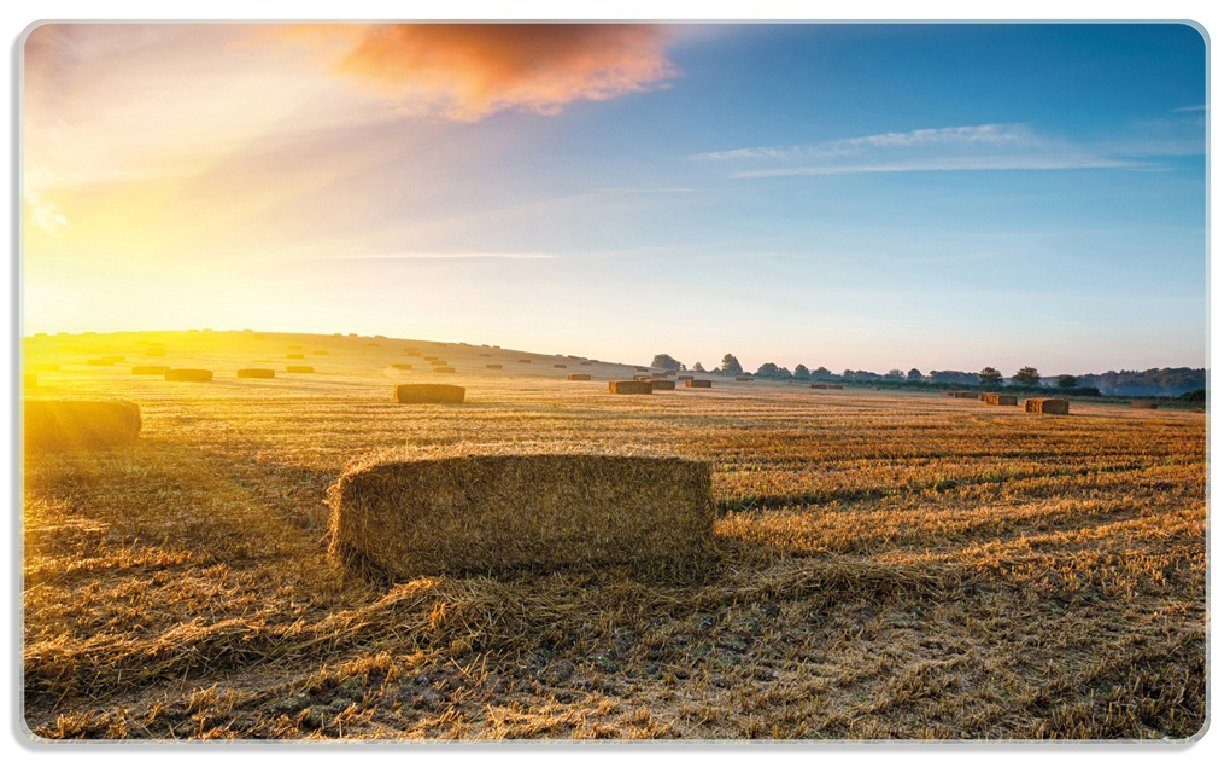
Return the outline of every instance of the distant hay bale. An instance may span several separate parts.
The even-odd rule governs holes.
[[[399,363],[394,363],[390,365],[390,368],[397,370],[412,370],[413,366],[411,364]]]
[[[637,577],[669,581],[691,579],[711,564],[716,549],[713,533],[716,511],[711,492],[711,466],[707,462],[683,458],[576,453],[515,453],[438,455],[417,459],[378,455],[350,465],[331,488],[330,552],[352,566],[398,580],[453,574],[485,574],[621,566]]]
[[[305,359],[305,355],[301,353],[288,353],[285,357],[286,359],[295,360],[301,360]]]
[[[656,391],[661,390],[674,390],[676,387],[676,383],[674,380],[664,379],[651,379],[649,383],[652,389]]]
[[[1153,401],[1138,400],[1134,400],[1129,403],[1129,407],[1136,409],[1158,409],[1158,403]]]
[[[566,364],[554,364],[553,366],[554,368],[565,369],[568,367]]]
[[[435,373],[443,373],[456,374],[456,368],[451,366],[443,365],[439,365],[432,368]]]
[[[135,375],[163,375],[169,370],[169,366],[147,365],[140,365],[131,367],[131,373]]]
[[[296,366],[286,366],[286,373],[307,374],[311,374],[315,372],[315,368],[311,366],[294,365]]]
[[[977,399],[980,397],[980,393],[975,390],[956,390],[953,397],[964,399]]]
[[[532,360],[530,359],[519,359],[518,362],[527,364],[532,362]]]
[[[712,384],[711,380],[689,378],[684,381],[687,388],[702,388],[704,389],[711,388]]]
[[[207,382],[212,380],[213,376],[212,371],[204,369],[186,368],[169,368],[164,374],[165,381],[180,381]]]
[[[809,385],[811,389],[827,389],[829,385],[822,383],[814,383]]]
[[[653,389],[651,384],[647,381],[633,380],[612,380],[608,382],[609,393],[619,395],[644,394],[651,394]]]
[[[287,350],[302,350],[304,349],[303,345],[297,344],[292,344],[287,346]]]
[[[1000,393],[983,393],[981,397],[982,402],[990,405],[1003,406],[1011,406],[1015,407],[1018,403],[1018,399],[1016,395],[1011,395]]]
[[[96,401],[74,400],[27,400],[24,405],[24,420],[25,442],[27,449],[36,451],[87,448],[103,448],[131,444],[138,439],[141,427],[140,409],[136,403],[122,400]]]
[[[946,396],[953,397],[955,396],[955,391],[951,390],[945,390],[944,393]]]
[[[237,377],[241,378],[264,379],[275,378],[275,370],[268,368],[242,368],[237,370]]]
[[[497,370],[499,369],[503,369],[503,365],[499,364],[487,364],[485,367],[488,369],[493,369]]]
[[[594,364],[590,361],[583,361],[579,364],[582,366],[591,366]]]
[[[1069,414],[1069,402],[1063,399],[1043,398],[1025,399],[1025,413],[1065,414]]]
[[[394,401],[401,403],[460,403],[464,402],[465,388],[457,385],[443,384],[399,384],[394,387]]]
[[[353,338],[358,337],[358,334],[355,332],[351,332],[347,334],[349,335],[348,336]]]
[[[568,373],[567,379],[573,381],[587,381],[592,379],[592,375],[589,373],[574,373]]]
[[[844,390],[844,384],[829,384],[828,389],[840,390]]]

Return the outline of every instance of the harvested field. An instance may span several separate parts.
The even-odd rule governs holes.
[[[284,357],[289,360],[301,360],[305,359],[305,355],[302,353],[289,353]]]
[[[1143,410],[1076,399],[1068,416],[1029,415],[925,393],[850,390],[835,396],[772,381],[720,385],[703,395],[612,396],[599,384],[563,384],[548,364],[486,374],[472,349],[448,345],[470,405],[397,405],[379,372],[398,349],[335,351],[329,374],[296,376],[271,384],[240,384],[233,374],[270,358],[249,335],[157,334],[177,361],[214,368],[218,384],[174,385],[80,365],[137,335],[49,338],[81,349],[58,357],[30,342],[27,358],[62,365],[26,394],[28,401],[114,396],[140,404],[141,437],[123,448],[43,456],[27,451],[23,504],[24,721],[43,737],[108,738],[995,738],[1183,738],[1200,729],[1206,707],[1206,416],[1187,410]],[[716,557],[707,577],[690,582],[640,578],[620,566],[502,573],[494,577],[448,574],[387,583],[340,565],[328,552],[328,490],[355,454],[390,448],[423,459],[460,445],[488,454],[553,449],[633,455],[643,449],[711,462]],[[305,335],[270,334],[269,346],[320,341]],[[626,379],[631,368],[598,370]]]

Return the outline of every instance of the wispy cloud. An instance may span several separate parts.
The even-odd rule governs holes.
[[[1197,105],[1192,105],[1175,108],[1171,111],[1177,113],[1198,112],[1205,112],[1208,107],[1204,104],[1199,104]]]
[[[1023,124],[988,123],[984,124],[874,134],[804,145],[746,147],[698,154],[695,158],[729,167],[731,178],[757,178],[795,176],[828,176],[876,173],[954,171],[1046,171],[1103,169],[1148,169],[1147,156],[1175,155],[1176,142],[1134,141],[1130,144],[1120,141],[1117,145],[1080,142],[1042,134]],[[1185,142],[1180,153],[1198,152],[1203,144],[1197,142]]]

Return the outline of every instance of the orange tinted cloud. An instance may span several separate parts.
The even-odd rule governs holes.
[[[503,109],[522,108],[545,114],[557,114],[567,102],[582,100],[604,100],[662,85],[675,72],[664,51],[669,37],[664,27],[632,24],[385,24],[360,27],[331,27],[354,41],[337,66],[341,72],[359,78],[400,99],[414,98],[426,107],[454,119],[472,121]]]

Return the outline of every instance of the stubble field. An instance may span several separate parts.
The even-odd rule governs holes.
[[[1042,416],[939,396],[717,380],[713,389],[611,397],[605,379],[631,377],[631,367],[481,347],[337,336],[184,333],[39,337],[25,342],[27,367],[44,364],[26,398],[119,397],[140,402],[144,426],[138,446],[107,452],[26,454],[23,516],[25,721],[38,737],[173,738],[1183,738],[1197,733],[1205,718],[1205,415],[1074,402],[1070,416]],[[649,448],[712,460],[720,557],[707,579],[682,585],[648,584],[622,570],[374,582],[347,571],[327,555],[325,492],[349,459],[376,448],[402,447],[413,453],[458,443],[500,449],[561,446],[609,451]],[[394,381],[442,381],[408,350],[439,355],[454,364],[468,395],[463,405],[399,405],[390,398]],[[129,373],[145,362],[213,369],[212,383],[174,382]],[[276,379],[236,379],[234,370],[253,364],[279,369]],[[125,357],[112,367],[90,367],[84,360],[106,353]],[[594,382],[566,382],[569,371],[592,371]],[[313,374],[285,374],[286,363],[313,365]]]

